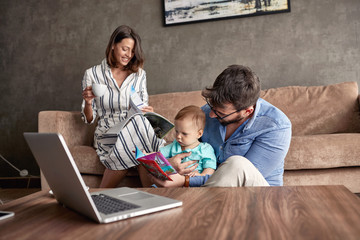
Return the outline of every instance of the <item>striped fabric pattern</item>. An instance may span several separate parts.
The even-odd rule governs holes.
[[[94,83],[98,83],[107,85],[107,90],[103,96],[95,98],[92,105],[93,109],[93,121],[88,123],[84,114],[85,101],[82,102],[82,117],[85,123],[92,124],[98,116],[98,124],[95,131],[94,138],[94,146],[101,161],[106,168],[114,170],[121,170],[130,168],[139,164],[136,160],[134,152],[136,146],[143,149],[148,152],[158,151],[159,147],[163,145],[164,141],[157,138],[149,122],[145,117],[138,115],[131,120],[117,136],[108,136],[104,134],[108,129],[127,118],[131,90],[132,86],[145,104],[148,104],[148,95],[146,85],[146,73],[142,68],[136,73],[130,74],[119,87],[111,72],[111,70],[104,59],[101,64],[93,67],[86,70],[82,82],[82,90]]]

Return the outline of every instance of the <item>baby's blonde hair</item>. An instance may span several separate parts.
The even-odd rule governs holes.
[[[198,130],[203,130],[205,126],[206,119],[205,114],[201,109],[200,107],[194,105],[190,105],[183,108],[179,111],[175,117],[175,120],[180,120],[185,118],[186,117],[191,117],[192,115],[192,119],[197,127],[200,129]]]

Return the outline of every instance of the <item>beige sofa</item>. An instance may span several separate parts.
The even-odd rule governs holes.
[[[285,160],[284,185],[344,185],[353,192],[360,193],[360,114],[358,86],[356,82],[348,82],[333,85],[305,87],[293,86],[269,89],[262,91],[261,97],[278,107],[288,116],[292,123],[293,129],[293,134],[290,148]],[[82,122],[79,112],[57,111],[41,111],[39,115],[39,132],[58,132],[63,135],[68,145],[86,184],[91,187],[98,187],[101,179],[104,168],[99,161],[92,144],[95,125],[87,125]],[[155,111],[172,120],[178,110],[187,105],[195,104],[201,107],[204,103],[199,90],[190,92],[181,92],[150,95],[149,99],[150,105],[154,107]],[[136,171],[131,171],[120,186],[140,187],[140,183]],[[48,188],[46,181],[42,177],[42,188]],[[173,132],[166,137],[166,141],[171,141],[173,137]]]

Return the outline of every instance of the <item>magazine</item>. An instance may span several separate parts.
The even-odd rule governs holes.
[[[150,174],[162,180],[168,180],[172,181],[172,180],[169,176],[169,175],[177,173],[176,171],[162,154],[161,152],[157,152],[146,155],[142,153],[140,149],[136,146],[136,160],[140,162]]]
[[[130,120],[132,118],[136,115],[141,114],[145,116],[148,120],[153,128],[157,137],[163,139],[168,132],[174,127],[174,124],[164,117],[154,112],[147,112],[143,113],[141,110],[142,107],[146,106],[142,101],[140,97],[137,93],[134,88],[130,89],[132,90],[130,99],[129,103],[130,107],[129,109],[127,118],[118,124],[115,125],[108,130],[105,134],[108,135],[117,135]]]

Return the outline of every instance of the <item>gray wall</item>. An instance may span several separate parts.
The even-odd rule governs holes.
[[[80,110],[81,90],[80,85],[85,69],[99,63],[102,59],[109,36],[118,25],[125,24],[132,26],[141,35],[146,56],[145,68],[148,79],[148,90],[150,94],[180,91],[199,90],[211,84],[219,73],[227,66],[234,63],[247,65],[257,72],[264,88],[278,87],[292,85],[320,85],[338,83],[345,81],[356,81],[360,84],[360,0],[291,0],[291,12],[253,17],[232,19],[166,27],[163,26],[162,0],[126,0],[116,1],[80,0],[76,1],[66,0],[53,1],[41,0],[0,0],[0,74],[1,80],[0,91],[0,112],[1,140],[0,153],[19,168],[27,168],[33,176],[39,174],[39,170],[23,138],[23,131],[37,131],[37,115],[40,110]],[[18,175],[0,160],[0,176]]]

